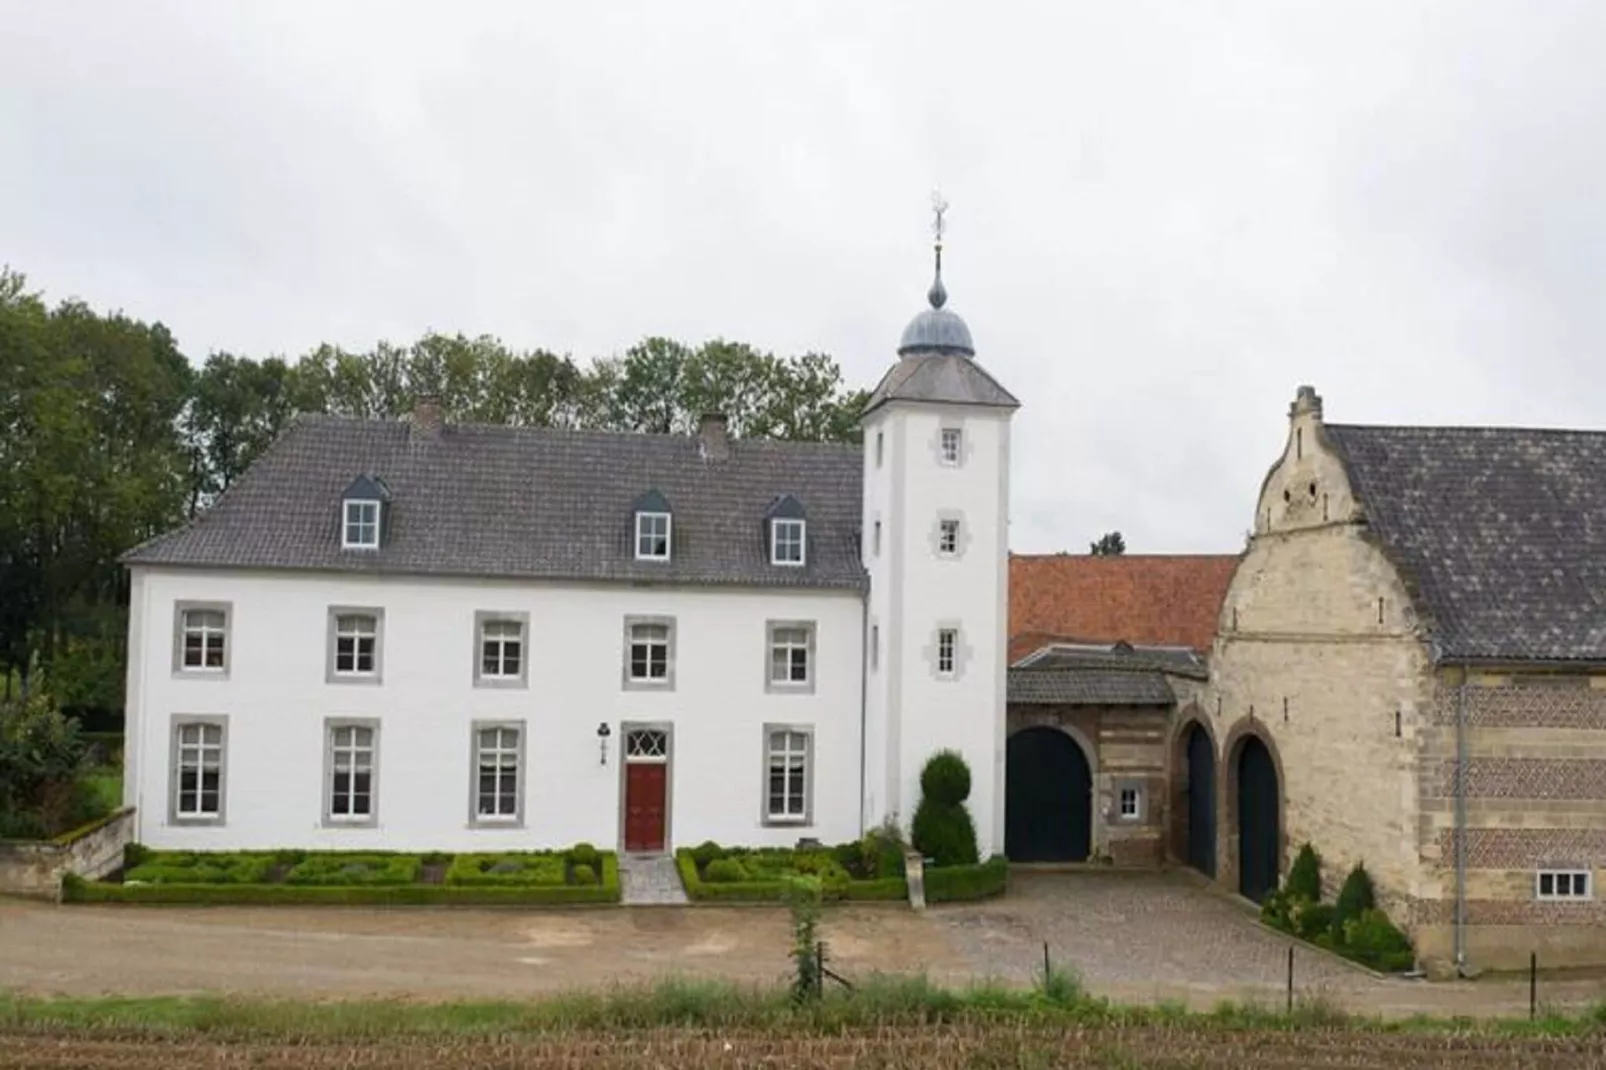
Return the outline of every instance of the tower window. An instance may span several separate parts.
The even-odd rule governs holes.
[[[958,428],[945,428],[941,429],[941,451],[943,462],[948,465],[957,465],[961,462],[962,454],[962,430]]]
[[[959,540],[960,521],[956,519],[944,519],[940,521],[939,540],[939,553],[945,556],[951,556],[957,553]]]
[[[939,630],[937,646],[937,671],[940,676],[952,677],[956,672],[957,629],[945,628]]]
[[[876,435],[875,446],[875,460],[877,468],[881,467],[883,461],[884,451],[884,432],[878,431]]]

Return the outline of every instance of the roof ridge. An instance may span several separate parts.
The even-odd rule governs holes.
[[[449,421],[443,424],[443,430],[462,430],[506,434],[513,436],[588,437],[633,440],[651,439],[658,440],[696,441],[697,431],[641,431],[612,428],[568,427],[557,425],[513,424],[476,421]],[[826,441],[811,439],[783,439],[764,436],[742,437],[731,436],[731,446],[768,448],[787,447],[816,447],[835,450],[862,451],[862,443]],[[392,429],[409,426],[407,418],[364,417],[310,412],[297,414],[291,419],[311,423]]]
[[[1598,437],[1606,437],[1606,429],[1596,429],[1545,427],[1526,425],[1390,424],[1329,423],[1323,425],[1327,430],[1390,431],[1412,431],[1496,433],[1511,433],[1515,432]]]
[[[1113,561],[1126,560],[1238,560],[1243,553],[1124,553],[1116,555],[1102,555],[1085,552],[1059,551],[1034,552],[1036,553],[1010,551],[1009,557],[1020,559],[1050,559],[1109,560]]]

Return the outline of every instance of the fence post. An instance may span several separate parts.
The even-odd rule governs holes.
[[[1044,981],[1045,990],[1050,983],[1051,977],[1051,967],[1049,945],[1046,940],[1043,945]]]
[[[825,977],[825,951],[824,942],[822,941],[816,944],[816,971],[814,979],[815,998],[823,998],[823,985]]]
[[[1294,990],[1294,946],[1289,944],[1287,954],[1286,1013],[1291,1016],[1293,1010]]]
[[[1530,958],[1530,1020],[1535,1020],[1537,1013],[1537,951],[1531,951]]]

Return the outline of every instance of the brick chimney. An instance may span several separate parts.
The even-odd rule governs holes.
[[[443,414],[440,400],[437,395],[425,394],[416,397],[410,421],[412,434],[417,437],[432,438],[437,437],[443,425]]]
[[[728,436],[727,417],[721,413],[703,413],[698,433],[699,453],[705,460],[718,462],[728,459],[730,453]]]

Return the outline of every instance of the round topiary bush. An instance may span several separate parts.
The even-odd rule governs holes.
[[[568,861],[574,866],[586,866],[595,870],[599,862],[599,851],[592,845],[584,841],[573,846],[568,853]]]
[[[597,872],[589,864],[576,864],[572,870],[572,883],[576,885],[594,885],[598,883]]]
[[[912,823],[912,838],[914,847],[938,866],[971,865],[979,861],[974,823],[963,801],[970,792],[970,774],[964,760],[953,751],[941,751],[928,760],[921,774],[922,796]]]
[[[951,750],[943,750],[932,756],[923,767],[920,781],[923,797],[947,805],[959,805],[964,803],[971,791],[971,776],[967,764],[959,754]]]
[[[741,865],[737,860],[729,858],[716,858],[708,864],[702,878],[709,883],[738,883],[745,879],[746,874]]]
[[[691,856],[699,869],[704,869],[714,860],[724,857],[725,851],[720,845],[712,841],[705,841],[691,849]]]

